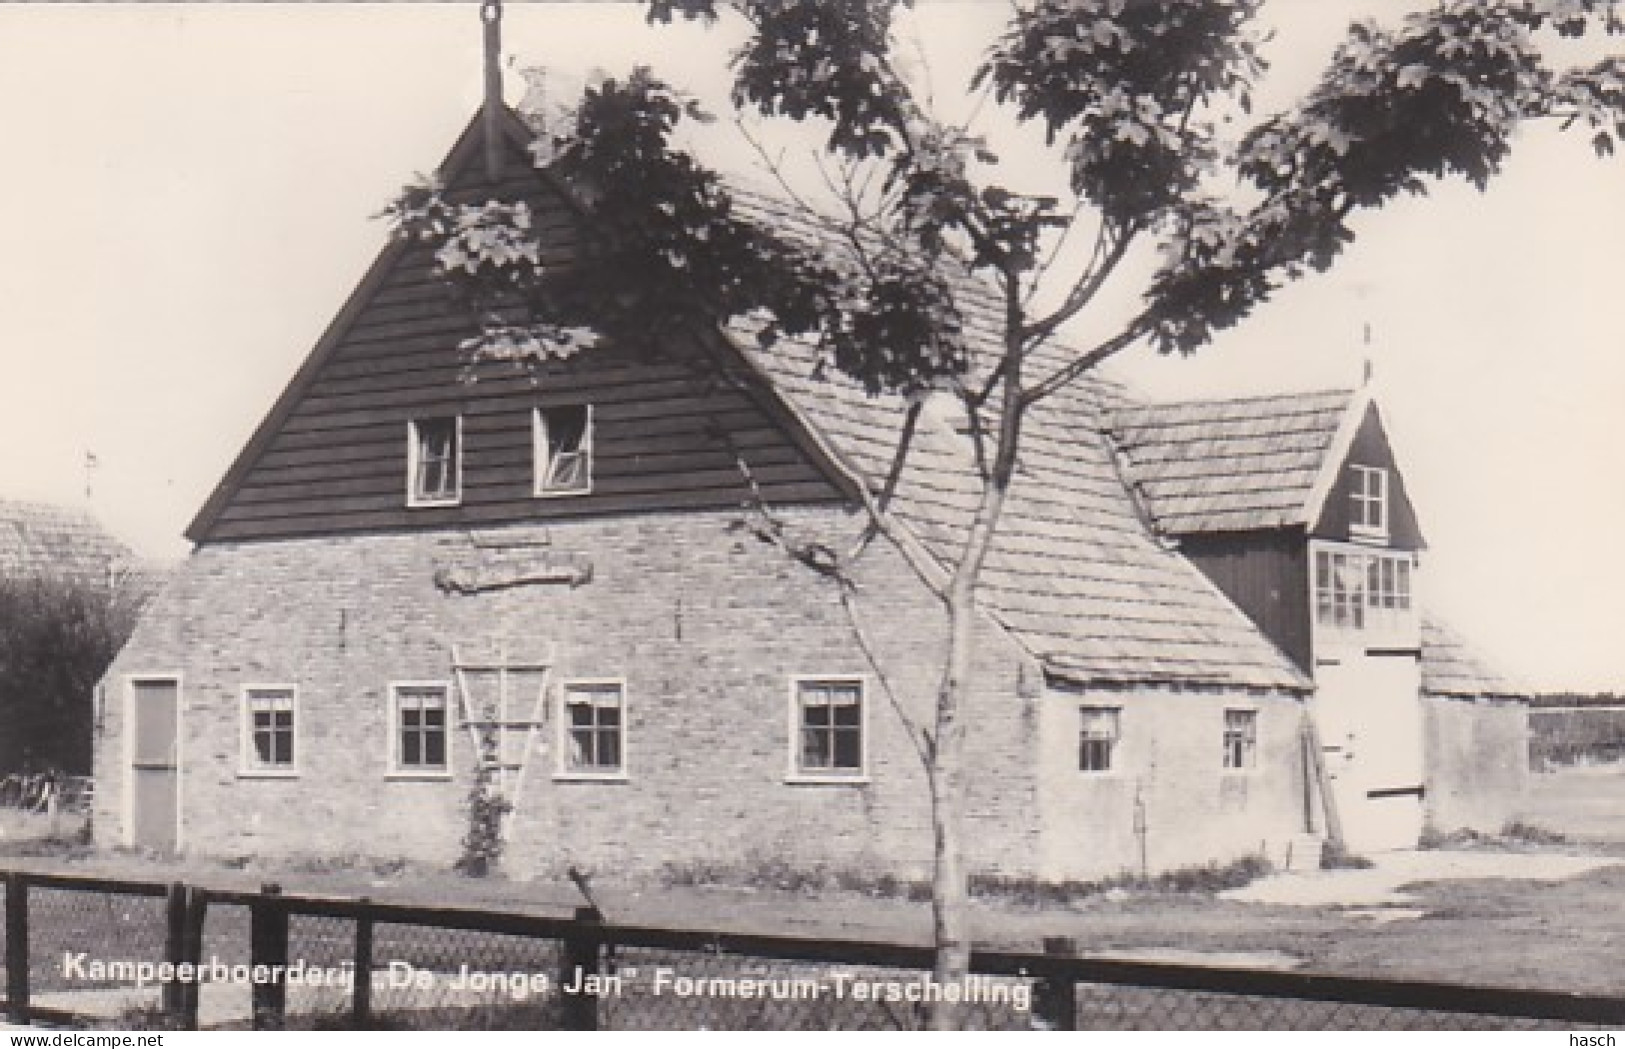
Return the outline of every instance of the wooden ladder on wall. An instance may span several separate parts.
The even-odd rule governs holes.
[[[522,795],[527,767],[538,746],[546,721],[546,695],[554,659],[550,648],[544,655],[516,656],[505,642],[498,642],[485,654],[471,653],[466,645],[451,644],[451,656],[458,698],[457,718],[469,733],[479,771],[486,773],[492,793],[513,807]],[[524,688],[525,678],[533,678],[534,691]]]

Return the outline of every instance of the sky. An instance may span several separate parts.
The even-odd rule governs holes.
[[[0,496],[87,505],[143,555],[175,560],[190,548],[180,534],[386,239],[377,212],[403,184],[435,167],[480,100],[478,4],[0,4],[0,118],[9,158],[0,169]],[[1424,598],[1505,668],[1542,689],[1625,690],[1625,563],[1612,549],[1625,519],[1625,279],[1625,158],[1597,160],[1582,136],[1542,126],[1521,133],[1505,171],[1486,194],[1449,184],[1356,221],[1357,241],[1334,270],[1288,288],[1249,321],[1190,359],[1137,350],[1119,360],[1118,371],[1153,397],[1170,399],[1356,385],[1370,360],[1381,404],[1427,538]],[[524,95],[520,67],[545,66],[565,85],[597,68],[619,74],[641,61],[721,108],[729,32],[689,26],[650,30],[626,4],[509,3],[504,23],[508,101]],[[1258,100],[1264,110],[1285,105],[1308,84],[1352,17],[1393,18],[1407,0],[1274,0],[1266,6],[1273,67]],[[958,88],[1004,4],[924,2],[917,18],[915,67],[948,115],[966,112]],[[1014,179],[1052,177],[1035,143],[986,106],[978,126],[995,139]],[[749,166],[744,142],[724,120],[701,143],[719,167]],[[1133,304],[1130,272],[1119,305]]]

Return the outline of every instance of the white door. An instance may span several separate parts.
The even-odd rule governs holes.
[[[1418,661],[1413,654],[1371,655],[1349,651],[1317,666],[1317,691],[1313,706],[1324,752],[1324,762],[1348,850],[1361,853],[1413,848],[1417,846],[1423,823],[1423,729]]]

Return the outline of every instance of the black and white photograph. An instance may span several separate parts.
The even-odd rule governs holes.
[[[1536,1031],[1594,1046],[1625,1022],[1625,559],[1615,554],[1625,507],[1625,2],[1617,0],[461,0],[443,3],[1,3],[0,500],[0,1020],[15,1031]]]

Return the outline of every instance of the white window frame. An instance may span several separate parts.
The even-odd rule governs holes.
[[[239,732],[240,738],[239,777],[278,779],[297,778],[301,773],[301,762],[303,751],[301,706],[298,686],[288,683],[253,683],[242,685],[239,695]],[[292,761],[286,765],[263,765],[259,763],[254,745],[253,700],[255,693],[287,692],[290,700]]]
[[[1350,537],[1386,540],[1389,536],[1389,505],[1390,481],[1388,468],[1351,464],[1350,513]],[[1370,522],[1375,508],[1375,523]],[[1371,483],[1374,479],[1376,485],[1373,492]]]
[[[406,480],[407,506],[414,507],[454,506],[460,504],[463,488],[463,416],[459,413],[448,415],[430,415],[412,418],[407,421],[408,464]],[[453,443],[452,456],[453,490],[449,495],[425,495],[419,491],[418,484],[422,455],[422,445],[419,428],[423,424],[448,419],[453,422]]]
[[[1254,706],[1228,705],[1222,708],[1220,723],[1221,745],[1221,771],[1227,775],[1243,775],[1256,773],[1260,766],[1258,758],[1261,745],[1261,718],[1259,708]],[[1250,727],[1245,738],[1246,750],[1243,763],[1239,765],[1230,765],[1230,714],[1244,714]]]
[[[453,695],[450,683],[443,680],[403,680],[389,682],[386,740],[386,777],[390,779],[409,780],[450,780],[453,776]],[[437,689],[445,696],[445,761],[442,767],[403,764],[400,744],[402,727],[400,699],[402,691]]]
[[[593,444],[595,420],[592,404],[535,405],[532,410],[533,461],[533,496],[540,498],[570,497],[590,494],[593,487],[594,449]],[[547,481],[552,472],[553,460],[548,438],[548,429],[544,413],[551,409],[578,408],[585,410],[585,420],[581,444],[576,454],[584,458],[585,468],[584,484],[578,487],[565,488],[549,487]]]
[[[1078,773],[1091,777],[1111,776],[1119,772],[1119,748],[1122,741],[1122,705],[1084,704],[1078,705],[1079,719]],[[1085,725],[1090,714],[1109,714],[1113,733],[1107,739],[1107,762],[1103,768],[1085,768],[1083,763],[1084,743],[1093,740],[1097,741],[1104,737],[1085,735]]]
[[[1318,540],[1309,545],[1309,605],[1314,629],[1318,638],[1403,643],[1409,645],[1420,644],[1419,566],[1414,552],[1401,550],[1377,550],[1358,544],[1342,544]],[[1344,603],[1352,620],[1354,609],[1358,610],[1359,624],[1334,622],[1322,617],[1322,558],[1330,571],[1336,573],[1339,559],[1347,563],[1358,561],[1361,567],[1355,571],[1355,588],[1344,588],[1348,595]],[[1395,583],[1392,591],[1380,586],[1374,590],[1370,584],[1374,564],[1380,585],[1383,575],[1382,562],[1391,562],[1396,566],[1389,576]]]
[[[800,784],[868,784],[870,775],[870,732],[869,703],[870,689],[867,674],[804,674],[791,676],[788,689],[787,719],[788,745],[786,782]],[[802,706],[801,699],[802,688],[809,685],[842,686],[856,686],[858,694],[859,720],[859,763],[856,769],[846,772],[818,769],[804,769],[801,763]]]
[[[630,778],[630,747],[628,687],[625,678],[607,677],[582,677],[566,679],[559,683],[556,706],[557,738],[557,756],[554,779],[568,781],[624,782]],[[589,768],[578,769],[570,767],[571,739],[571,727],[568,712],[572,690],[600,689],[615,688],[619,698],[619,746],[620,766],[616,769]]]

